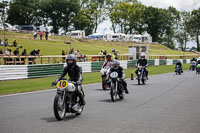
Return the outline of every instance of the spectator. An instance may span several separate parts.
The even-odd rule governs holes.
[[[15,47],[17,47],[17,43],[16,40],[14,40],[13,45]]]
[[[62,52],[62,56],[65,56],[65,51],[63,49]],[[65,57],[63,57],[62,60],[63,63],[65,63]],[[68,52],[66,52],[66,53],[67,53]]]
[[[5,55],[10,56],[11,55],[10,50],[8,47],[6,51],[5,50]]]
[[[99,55],[104,55],[103,52],[103,51],[102,49],[99,53]]]
[[[43,34],[43,33],[44,32],[40,31],[39,30],[40,40],[42,40]]]
[[[35,51],[35,55],[38,56],[40,56],[40,49],[39,49]]]
[[[115,52],[115,49],[113,48],[110,50],[113,52]]]
[[[25,48],[21,55],[22,56],[27,56],[27,53]],[[24,66],[25,62],[25,58],[21,58],[21,61],[24,63],[22,63]]]
[[[35,58],[31,58],[33,57],[29,58],[28,57],[29,63],[30,64],[34,63],[35,65]],[[30,56],[36,56],[36,49],[34,49],[34,50],[30,52]]]
[[[116,52],[115,50],[114,54],[115,58],[113,59],[118,60],[119,55],[117,50]]]
[[[6,46],[8,46],[8,39],[5,39],[4,44]]]
[[[47,41],[48,39],[48,35],[49,33],[47,29],[45,32],[45,37]]]
[[[71,48],[70,52],[68,53],[70,54],[74,54],[74,48]]]
[[[4,50],[0,49],[0,55],[3,55],[3,51]]]
[[[37,37],[37,33],[38,34],[36,30],[35,29],[33,33],[34,41]]]
[[[16,48],[16,50],[12,53],[16,56],[19,56],[19,48]],[[19,58],[16,58],[16,61],[19,62],[20,61]],[[18,65],[21,63],[16,63]]]
[[[78,55],[79,55],[79,50],[78,50],[73,54]]]
[[[4,44],[0,38],[0,45],[4,46]]]
[[[105,55],[107,55],[107,51],[105,50],[103,53],[103,55],[107,56]]]

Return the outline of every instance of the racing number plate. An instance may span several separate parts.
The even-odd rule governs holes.
[[[61,80],[57,83],[57,87],[62,89],[67,87],[68,83],[66,80]]]
[[[117,78],[118,77],[118,73],[116,72],[112,72],[110,75],[111,78]]]

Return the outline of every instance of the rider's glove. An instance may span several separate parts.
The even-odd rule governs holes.
[[[51,83],[53,84],[52,85],[54,86],[58,83],[55,81]]]

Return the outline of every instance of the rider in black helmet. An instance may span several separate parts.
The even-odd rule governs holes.
[[[124,88],[126,94],[130,93],[129,92],[127,88],[127,84],[125,80],[123,79],[125,79],[125,75],[124,70],[120,65],[120,62],[118,60],[114,60],[111,68],[109,73],[116,72],[118,73],[118,76],[122,82],[122,84]]]
[[[77,59],[75,55],[74,54],[70,54],[66,57],[66,61],[67,65],[64,69],[61,75],[61,76],[58,80],[58,81],[64,77],[65,77],[66,73],[67,74],[69,75],[69,79],[70,81],[74,81],[76,84],[75,83],[76,88],[76,92],[80,99],[82,105],[85,105],[85,102],[83,94],[82,95],[81,90],[77,89],[79,88],[79,85],[82,90],[81,84],[83,79],[82,78],[82,72],[81,67],[79,67],[76,63]]]

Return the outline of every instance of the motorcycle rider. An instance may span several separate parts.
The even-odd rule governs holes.
[[[130,93],[129,92],[127,88],[127,84],[125,80],[125,76],[124,69],[120,66],[120,62],[118,60],[114,60],[111,68],[108,75],[109,75],[113,72],[117,72],[118,74],[118,78],[120,78],[120,82],[121,81],[124,88],[126,94]],[[108,79],[110,77],[107,77],[107,81]]]
[[[82,77],[82,72],[81,67],[80,67],[76,64],[77,60],[76,56],[74,54],[70,54],[66,57],[66,61],[67,65],[64,69],[61,75],[56,81],[58,81],[62,79],[67,73],[69,76],[69,81],[71,81],[75,82],[76,89],[76,93],[77,95],[80,99],[81,105],[85,105],[86,103],[84,99],[84,96],[81,91],[82,89],[82,87],[80,86],[82,82],[83,78]]]
[[[175,73],[176,71],[176,67],[179,66],[181,70],[181,73],[183,73],[182,68],[182,64],[180,60],[178,60],[175,67]]]
[[[103,65],[102,67],[103,69],[106,65],[107,66],[111,67],[112,65],[113,60],[112,59],[112,55],[111,54],[107,54],[106,56],[106,60]]]
[[[147,65],[148,67],[147,59],[145,59],[145,54],[143,53],[141,53],[140,59],[137,61],[136,66],[136,67],[141,66],[145,68],[144,70],[146,73],[146,77],[148,80],[148,74]],[[138,68],[135,72],[138,78]]]

